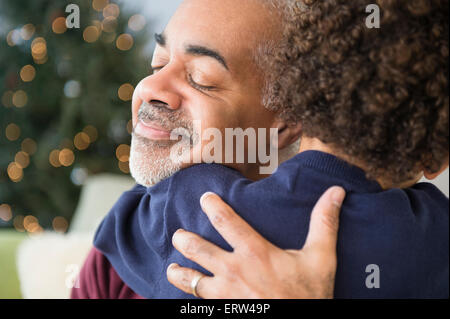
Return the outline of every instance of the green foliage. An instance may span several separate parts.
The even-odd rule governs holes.
[[[143,51],[148,34],[146,28],[138,32],[130,30],[128,26],[129,15],[121,10],[117,20],[117,26],[114,34],[103,31],[97,41],[89,43],[84,40],[83,33],[86,27],[93,25],[94,20],[103,21],[103,15],[92,8],[91,1],[25,0],[18,1],[0,0],[0,96],[3,102],[0,106],[0,203],[11,205],[13,216],[31,214],[37,217],[41,226],[49,229],[55,216],[62,216],[70,220],[78,200],[80,187],[70,179],[74,169],[81,168],[90,174],[113,172],[121,174],[115,152],[119,144],[129,144],[130,136],[127,130],[127,123],[131,119],[130,102],[119,99],[118,90],[123,83],[135,85],[148,74],[148,60]],[[8,167],[22,147],[21,143],[27,138],[33,139],[37,145],[37,152],[30,157],[30,165],[23,170],[23,178],[18,182],[13,182],[7,172]],[[56,17],[66,16],[65,8],[70,2],[80,6],[81,28],[68,30],[60,35],[52,32],[52,24]],[[82,131],[89,124],[97,129],[98,139],[85,150],[81,151],[70,145],[76,134]],[[50,151],[70,147],[75,155],[75,162],[68,167],[53,167],[49,161]],[[30,40],[21,40],[15,46],[8,45],[7,36],[12,29],[20,30],[25,24],[33,24],[36,30]],[[48,60],[40,65],[34,61],[31,52],[32,40],[42,36],[46,42]],[[115,39],[122,33],[132,34],[134,41],[133,47],[127,51],[117,49]],[[19,90],[25,91],[28,99],[26,105],[21,108],[9,105],[10,95]],[[30,82],[23,82],[20,76],[20,69],[30,63],[36,70],[36,77]],[[64,90],[68,81],[77,81],[82,89],[76,98],[67,97]],[[6,137],[6,128],[12,122],[20,127],[20,137],[13,142]],[[12,226],[12,221],[5,223],[0,218],[0,226]]]

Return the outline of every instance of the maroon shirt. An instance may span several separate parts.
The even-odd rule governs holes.
[[[104,255],[94,247],[90,252],[79,274],[79,288],[73,288],[71,292],[71,298],[74,299],[145,299],[137,294],[126,285],[118,275],[110,263]]]

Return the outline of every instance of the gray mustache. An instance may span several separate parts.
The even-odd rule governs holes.
[[[195,136],[198,134],[195,134],[192,120],[186,119],[183,111],[177,110],[171,110],[167,108],[167,106],[161,103],[153,103],[143,102],[138,112],[138,119],[143,120],[147,120],[151,121],[165,129],[172,132],[172,131],[176,130],[177,134],[189,137],[191,141],[191,144],[194,144]]]

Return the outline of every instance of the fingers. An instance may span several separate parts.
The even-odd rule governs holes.
[[[337,237],[339,225],[339,215],[342,204],[346,194],[344,189],[340,187],[332,187],[324,193],[317,203],[313,210],[311,217],[309,233],[304,248],[305,249],[313,247],[326,255],[335,256],[336,252]]]
[[[203,211],[205,212],[213,226],[222,236],[232,248],[247,249],[251,250],[259,245],[267,243],[267,241],[260,235],[247,223],[228,205],[217,195],[209,192],[203,195],[200,200]]]
[[[167,270],[167,277],[169,282],[179,289],[189,294],[194,294],[193,290],[191,286],[192,281],[199,276],[203,277],[198,281],[196,291],[198,296],[202,298],[214,298],[214,291],[212,288],[215,286],[211,284],[212,277],[207,276],[195,270],[188,268],[182,267],[176,264],[171,264]]]
[[[197,263],[212,273],[222,270],[223,265],[223,261],[229,253],[193,233],[180,229],[173,235],[172,240],[174,247],[187,258]]]

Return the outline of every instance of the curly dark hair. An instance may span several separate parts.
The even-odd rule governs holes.
[[[449,35],[448,0],[377,0],[381,15],[380,28],[367,28],[366,23],[366,7],[375,1],[365,0],[298,0],[288,19],[286,34],[288,46],[278,52],[272,70],[280,70],[272,74],[275,78],[271,93],[278,96],[277,104],[283,117],[302,122],[304,136],[314,137],[364,164],[369,178],[390,177],[393,183],[400,183],[415,177],[425,169],[436,173],[448,159],[449,149],[449,94],[448,81],[449,67],[448,60],[449,52],[448,39]]]

